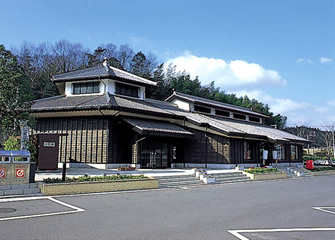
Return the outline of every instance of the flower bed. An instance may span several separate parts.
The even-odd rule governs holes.
[[[104,176],[94,177],[86,176],[75,178],[67,178],[65,183],[58,179],[45,179],[45,183],[39,183],[39,186],[43,195],[62,195],[69,194],[92,193],[103,192],[120,191],[129,190],[150,189],[154,189],[159,187],[159,182],[157,179],[145,177],[144,175],[112,175],[108,176]]]
[[[279,171],[277,168],[250,168],[252,169],[244,170],[243,173],[251,179],[254,180],[265,180],[278,179],[282,179],[287,177],[287,173]]]
[[[314,169],[310,170],[305,170],[308,171],[310,175],[316,176],[329,175],[335,175],[335,167],[315,167]]]

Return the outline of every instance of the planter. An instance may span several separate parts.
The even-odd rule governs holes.
[[[87,193],[108,192],[117,191],[134,190],[151,189],[155,189],[159,187],[159,179],[150,178],[148,179],[136,179],[126,180],[108,181],[86,182],[81,182],[59,183],[40,183],[38,184],[42,194],[45,195],[59,195],[74,194]]]
[[[203,178],[203,182],[206,184],[215,183],[216,179],[213,177],[205,177],[207,178]]]
[[[120,171],[133,171],[137,168],[135,167],[118,167],[117,170]]]
[[[197,171],[196,172],[196,177],[199,178],[200,178],[201,175],[207,174],[208,173],[204,170],[199,170]]]
[[[236,166],[235,169],[237,171],[243,171],[244,169],[244,167],[242,166]]]
[[[319,171],[312,171],[306,170],[310,175],[317,176],[324,176],[331,175],[335,175],[335,170],[331,170]]]
[[[204,178],[208,178],[207,172],[203,173],[205,174],[200,174],[199,177],[200,180],[203,180]]]
[[[258,173],[254,174],[248,173],[244,171],[243,170],[243,174],[244,174],[250,178],[250,179],[255,180],[263,180],[280,179],[285,179],[287,177],[287,173],[283,172],[264,173]]]
[[[199,168],[194,168],[192,169],[191,170],[191,174],[193,174],[193,175],[197,173],[195,172],[199,170]]]

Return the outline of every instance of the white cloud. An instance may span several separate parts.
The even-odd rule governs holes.
[[[280,114],[288,117],[288,125],[301,125],[318,126],[319,122],[323,120],[327,122],[331,122],[331,116],[329,115],[329,111],[328,107],[315,105],[307,102],[297,102],[291,99],[287,98],[279,98],[273,97],[259,90],[250,91],[246,90],[236,92],[229,92],[231,93],[235,93],[238,97],[247,95],[251,99],[255,99],[265,104],[266,102],[269,106],[271,111],[275,114]],[[334,105],[335,107],[335,100]]]
[[[215,85],[227,89],[225,90],[243,86],[277,85],[286,85],[286,80],[282,78],[277,71],[266,69],[260,65],[255,63],[251,63],[241,60],[236,60],[228,62],[222,59],[209,58],[205,57],[198,57],[186,51],[184,55],[171,59],[166,62],[166,67],[170,64],[176,65],[177,72],[186,70],[191,76],[193,78],[198,76],[203,85],[207,84],[215,80]]]
[[[305,62],[310,64],[314,64],[315,63],[311,60],[306,58],[299,58],[297,61],[297,63],[304,63]]]
[[[322,57],[319,59],[320,63],[324,64],[326,63],[330,63],[333,61],[331,60],[333,59],[329,58]]]
[[[328,101],[327,104],[331,106],[334,106],[335,108],[335,100],[331,100],[333,101]]]

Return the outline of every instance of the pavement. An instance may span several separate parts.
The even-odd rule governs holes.
[[[202,188],[135,191],[59,196],[44,196],[29,198],[0,199],[0,239],[11,239],[20,240],[26,239],[71,240],[76,239],[85,240],[96,239],[103,240],[107,239],[124,240],[168,240],[175,239],[192,240],[196,239],[217,240],[257,240],[262,239],[275,240],[290,239],[301,240],[305,239],[314,240],[334,240],[335,232],[335,207],[334,203],[335,195],[334,186],[335,176],[322,176],[298,179],[287,179],[272,181],[253,181],[243,184],[225,184]]]
[[[118,173],[121,174],[143,174],[152,177],[165,176],[188,175],[192,175],[191,169],[137,169],[133,171],[119,171],[116,169],[107,169],[85,168],[67,168],[66,171],[66,177],[77,177],[86,175],[93,176],[101,176],[105,174],[108,175],[114,175]],[[62,178],[62,169],[55,171],[37,171],[35,175],[35,181],[42,181],[46,178]],[[220,170],[213,170],[206,170],[209,174],[229,172],[236,172],[236,169]]]

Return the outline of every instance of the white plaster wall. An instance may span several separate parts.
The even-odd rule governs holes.
[[[179,100],[173,100],[173,103],[177,105],[178,107],[178,108],[182,109],[186,111],[190,111],[190,104],[186,102]]]

